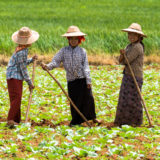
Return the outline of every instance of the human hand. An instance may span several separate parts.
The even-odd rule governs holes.
[[[32,58],[33,61],[38,60],[38,56],[36,55],[35,54]]]
[[[29,86],[29,90],[30,92],[36,87],[32,84],[30,84]]]
[[[90,89],[91,89],[92,85],[91,87],[91,84],[87,84],[87,88]]]
[[[48,69],[46,64],[42,63],[41,62],[41,66],[43,70],[47,70]]]
[[[122,55],[125,54],[125,50],[124,49],[120,49],[120,52]]]

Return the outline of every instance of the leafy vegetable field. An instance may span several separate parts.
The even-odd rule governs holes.
[[[98,126],[92,124],[92,128],[87,128],[85,123],[80,126],[70,127],[68,125],[71,119],[69,103],[58,86],[45,71],[38,67],[37,66],[35,81],[36,88],[33,93],[33,102],[31,106],[29,117],[29,123],[25,124],[24,122],[26,109],[28,104],[28,99],[29,93],[27,84],[24,81],[24,86],[22,104],[22,123],[11,130],[6,125],[6,120],[9,107],[9,101],[7,89],[5,73],[6,69],[3,67],[0,68],[0,87],[1,91],[0,98],[0,159],[31,160],[42,159],[61,159],[65,160],[72,159],[97,159],[101,160],[105,159],[128,160],[137,159],[160,160],[160,77],[159,66],[155,64],[144,66],[144,74],[143,95],[150,114],[151,114],[153,120],[154,126],[153,128],[149,128],[145,112],[143,126],[135,128],[124,124],[121,128],[112,126],[112,122],[114,121],[119,92],[122,76],[122,66],[91,66],[91,73],[94,98],[95,98],[97,118],[104,121]],[[66,84],[65,71],[61,68],[50,71],[61,83],[63,87],[67,90]],[[29,66],[29,73],[33,69]]]

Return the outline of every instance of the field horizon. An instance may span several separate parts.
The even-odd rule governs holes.
[[[88,59],[89,65],[95,65],[93,66],[104,65],[117,65],[119,64],[118,59],[119,58],[119,54],[117,53],[113,55],[107,54],[96,54],[90,53],[87,55]],[[147,56],[145,54],[144,59],[144,63],[145,65],[150,64],[160,64],[160,56],[152,54]],[[43,54],[35,54],[37,55],[38,55],[38,63],[41,62],[47,63],[51,62],[53,57],[54,57],[55,53],[51,53],[47,54],[41,55]],[[8,63],[10,58],[12,57],[7,55],[0,55],[0,66],[7,66]],[[35,55],[34,53],[30,53],[32,54],[29,54],[28,58],[30,58],[34,55]]]

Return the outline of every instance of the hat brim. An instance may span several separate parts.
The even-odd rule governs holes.
[[[39,36],[38,32],[37,32],[33,30],[31,30],[31,36],[29,37],[18,37],[18,31],[16,31],[16,32],[12,34],[12,39],[15,43],[23,45],[31,44],[38,40]]]
[[[82,32],[73,32],[69,33],[66,33],[60,36],[65,37],[73,37],[82,36],[86,36],[86,34]]]
[[[126,32],[130,32],[139,34],[144,37],[148,37],[141,31],[138,31],[138,30],[127,28],[128,29],[123,29],[120,31]]]

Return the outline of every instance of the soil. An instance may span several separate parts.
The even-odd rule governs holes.
[[[56,128],[57,126],[61,126],[65,125],[68,126],[70,125],[70,121],[63,121],[57,124],[53,124],[50,120],[42,119],[42,121],[40,122],[36,122],[32,120],[27,121],[30,122],[31,122],[31,127],[40,126],[47,126],[51,128]],[[95,127],[99,126],[108,128],[109,129],[114,128],[112,127],[117,127],[117,125],[116,125],[112,122],[106,122],[102,120],[100,124],[96,123],[93,123],[93,121],[88,121],[91,127]],[[0,117],[0,122],[7,122],[7,119],[5,118]],[[85,122],[80,125],[83,127],[89,127],[87,123]],[[155,126],[139,126],[142,127],[152,128]],[[21,123],[24,123],[24,121],[21,121]],[[120,125],[119,127],[121,127]]]

